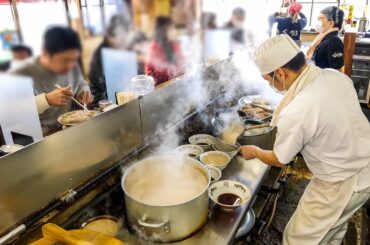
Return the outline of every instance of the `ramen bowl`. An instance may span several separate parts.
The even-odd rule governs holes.
[[[232,210],[243,205],[249,201],[251,197],[251,192],[249,188],[245,185],[239,182],[230,180],[221,180],[223,181],[218,181],[211,184],[209,188],[209,196],[213,203],[219,206],[224,209],[228,210]]]
[[[200,156],[200,160],[204,165],[209,166],[213,166],[221,170],[225,169],[229,163],[230,161],[230,156],[227,154],[223,152],[219,151],[210,151],[205,153],[204,153]]]
[[[193,158],[199,158],[200,155],[204,152],[202,148],[199,146],[194,145],[190,144],[186,144],[188,145],[183,145],[178,147],[175,149],[175,153],[177,153],[180,155],[187,156]]]
[[[210,174],[211,178],[211,183],[218,181],[219,181],[222,175],[222,173],[220,169],[216,167],[208,165],[209,166],[206,166]]]
[[[215,138],[213,136],[206,134],[196,134],[198,135],[194,135],[189,138],[189,143],[200,147],[205,151],[207,151],[212,150],[212,146],[215,142]]]

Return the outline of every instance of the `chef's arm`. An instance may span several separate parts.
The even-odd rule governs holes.
[[[256,146],[248,145],[244,146],[242,146],[240,150],[242,156],[248,160],[256,158],[260,159],[263,162],[268,165],[283,168],[285,165],[280,162],[274,152],[269,150],[264,150]]]

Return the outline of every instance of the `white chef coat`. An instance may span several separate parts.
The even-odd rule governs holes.
[[[370,125],[360,108],[356,92],[350,79],[343,74],[331,69],[326,69],[321,71],[314,81],[303,89],[280,114],[277,124],[278,131],[274,148],[274,152],[281,163],[289,163],[298,152],[302,153],[308,167],[315,177],[324,181],[331,182],[344,181],[360,172],[358,182],[354,190],[362,190],[370,186]]]

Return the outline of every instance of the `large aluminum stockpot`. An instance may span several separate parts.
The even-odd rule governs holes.
[[[275,141],[276,133],[276,128],[272,127],[267,127],[263,128],[258,128],[254,129],[246,130],[241,134],[239,136],[236,141],[242,145],[255,145],[263,149],[268,150],[272,150]]]
[[[210,174],[206,167],[196,160],[188,157],[173,155],[175,156],[158,156],[147,158],[136,163],[127,170],[124,175],[121,182],[125,197],[126,211],[128,224],[131,230],[142,239],[157,242],[170,242],[182,240],[197,232],[206,224],[208,217],[208,209],[209,199],[207,191],[210,183]],[[172,205],[151,205],[144,202],[133,197],[132,193],[129,194],[130,182],[137,183],[138,179],[142,176],[140,171],[148,171],[148,167],[159,166],[161,162],[172,162],[171,168],[177,168],[179,162],[183,163],[197,171],[204,177],[205,185],[201,192],[195,196],[181,203]],[[179,170],[177,174],[182,174]],[[168,183],[169,186],[174,183]]]

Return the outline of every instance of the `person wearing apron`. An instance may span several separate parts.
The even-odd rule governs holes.
[[[347,229],[347,220],[370,198],[370,125],[360,107],[352,81],[345,75],[333,69],[323,69],[306,63],[305,56],[291,38],[286,35],[279,35],[268,40],[261,44],[256,50],[253,58],[263,77],[274,88],[279,92],[286,93],[274,113],[271,125],[277,127],[277,134],[273,151],[263,150],[255,146],[241,146],[241,153],[247,159],[258,158],[267,164],[272,166],[283,167],[293,159],[296,154],[300,152],[313,176],[302,197],[295,212],[285,228],[283,238],[283,244],[295,245],[314,244],[341,244]]]

